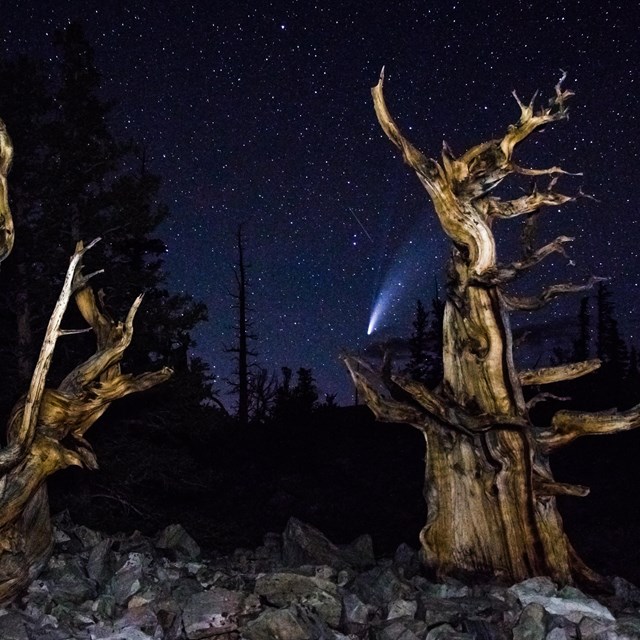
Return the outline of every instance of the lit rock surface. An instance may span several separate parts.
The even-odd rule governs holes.
[[[179,524],[167,528],[152,540],[139,534],[107,536],[59,519],[54,556],[41,576],[13,603],[0,611],[0,640],[274,640],[520,640],[623,640],[640,638],[640,590],[619,577],[612,580],[613,594],[599,601],[572,587],[560,588],[547,578],[534,578],[508,588],[495,585],[469,586],[451,578],[436,584],[421,574],[414,551],[403,544],[392,559],[374,560],[368,535],[347,546],[334,545],[319,530],[292,519],[284,535],[266,534],[264,545],[255,550],[241,550],[213,559],[203,559],[198,545]]]

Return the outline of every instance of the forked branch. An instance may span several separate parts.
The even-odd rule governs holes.
[[[483,274],[473,277],[470,281],[471,285],[477,283],[487,286],[492,285],[499,285],[507,283],[513,280],[522,272],[535,266],[551,254],[558,253],[566,257],[564,245],[574,240],[574,238],[566,236],[560,236],[551,242],[525,257],[508,265],[499,265],[493,270],[489,270]]]
[[[361,360],[350,356],[341,356],[356,387],[366,403],[379,421],[397,423],[407,423],[418,428],[425,422],[425,415],[419,408],[388,398],[379,391],[375,376],[368,365]]]
[[[532,100],[526,105],[521,102],[514,90],[513,95],[521,110],[520,120],[514,125],[510,126],[508,131],[500,143],[500,147],[506,159],[510,161],[515,146],[537,129],[549,123],[568,118],[568,110],[565,103],[574,93],[561,87],[566,77],[567,73],[562,71],[562,75],[555,87],[555,96],[550,99],[548,107],[534,113],[534,105],[537,94],[533,96]]]

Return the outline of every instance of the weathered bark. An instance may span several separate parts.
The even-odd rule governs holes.
[[[47,561],[52,545],[52,528],[50,522],[45,479],[56,471],[72,465],[93,469],[97,467],[96,458],[89,443],[84,438],[85,431],[104,413],[112,401],[131,393],[149,388],[167,379],[171,374],[170,369],[134,376],[120,372],[120,362],[131,341],[133,330],[132,322],[142,298],[135,300],[125,322],[115,322],[100,309],[86,277],[82,277],[80,262],[85,250],[80,244],[70,262],[60,296],[52,314],[29,390],[13,409],[7,432],[7,445],[0,453],[0,603],[10,600],[35,577]],[[45,388],[46,377],[58,337],[77,332],[60,330],[60,325],[69,300],[72,294],[81,313],[96,336],[97,348],[93,356],[73,370],[56,389]]]
[[[13,147],[4,122],[0,119],[0,261],[4,260],[8,256],[12,249],[14,241],[14,227],[8,200],[7,176],[10,168],[13,156]]]
[[[413,169],[430,196],[442,227],[453,243],[443,330],[444,381],[434,390],[390,374],[388,364],[377,377],[369,365],[354,357],[344,359],[362,396],[380,420],[409,423],[423,431],[426,442],[425,495],[429,516],[420,536],[424,562],[439,575],[458,574],[487,575],[505,581],[516,581],[537,575],[548,575],[562,583],[600,579],[580,561],[566,538],[555,495],[586,495],[588,488],[554,482],[548,462],[548,452],[581,435],[625,430],[640,425],[640,408],[624,414],[595,415],[559,412],[548,430],[542,432],[531,423],[522,392],[522,385],[543,384],[585,375],[599,366],[599,360],[518,374],[513,359],[508,310],[538,308],[558,295],[587,289],[600,279],[592,278],[585,284],[554,285],[537,297],[518,299],[505,294],[504,285],[554,252],[564,254],[564,244],[573,239],[563,236],[534,251],[532,242],[535,219],[529,219],[525,234],[523,258],[507,266],[498,264],[492,226],[495,220],[537,215],[539,207],[560,205],[576,199],[553,191],[559,174],[568,173],[557,167],[539,170],[521,168],[511,160],[515,147],[538,128],[567,117],[566,101],[572,94],[562,88],[563,76],[548,107],[535,111],[533,101],[526,106],[515,96],[521,111],[519,122],[510,126],[503,138],[477,145],[456,159],[445,144],[441,162],[425,156],[403,136],[385,105],[382,76],[372,91],[375,110],[383,131],[400,150],[406,163]],[[490,194],[496,185],[512,173],[535,176],[553,175],[549,188],[506,202]],[[550,394],[540,394],[536,402]]]

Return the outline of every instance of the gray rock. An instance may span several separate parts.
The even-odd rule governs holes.
[[[425,580],[420,582],[420,590],[429,596],[440,598],[459,598],[471,595],[471,589],[459,581],[452,578],[446,578],[438,583],[431,583]]]
[[[609,622],[600,621],[588,618],[583,618],[578,625],[578,635],[583,640],[595,640],[606,637],[606,631],[614,626],[613,623]]]
[[[126,603],[128,599],[136,593],[142,588],[143,566],[145,562],[145,558],[142,553],[134,552],[129,553],[125,562],[117,569],[110,582],[111,591],[118,605],[122,605]]]
[[[494,621],[500,620],[507,609],[506,605],[499,601],[488,598],[469,597],[465,598],[435,598],[425,597],[420,594],[418,598],[418,615],[426,622],[429,627],[446,623],[456,626],[467,619]]]
[[[189,640],[197,640],[227,633],[237,630],[239,618],[244,609],[245,594],[220,588],[212,588],[211,590],[200,593],[193,594],[185,606],[182,615],[183,624],[186,635]]]
[[[566,628],[561,627],[557,627],[553,629],[546,635],[545,640],[570,640],[572,636],[569,633]]]
[[[407,617],[408,618],[399,618],[385,622],[375,629],[373,636],[376,640],[422,640],[425,636],[427,632],[427,626],[424,622]]]
[[[371,566],[374,562],[371,541],[369,537],[360,537],[349,546],[341,548],[333,543],[317,529],[294,518],[290,518],[283,535],[283,546],[282,553],[284,564],[290,567],[296,567],[307,564],[316,565],[326,565],[339,569]]]
[[[425,640],[476,640],[476,635],[457,631],[448,624],[444,624],[431,629],[428,633]]]
[[[377,609],[373,606],[362,602],[356,594],[348,592],[343,599],[343,616],[346,624],[350,631],[354,630],[358,630],[362,627],[366,626],[373,617]]]
[[[640,637],[640,620],[638,617],[624,616],[618,620],[613,629],[608,630],[604,636],[608,640],[638,640]]]
[[[630,608],[640,606],[640,589],[631,583],[620,577],[614,577],[612,581],[618,606],[621,609],[626,607]]]
[[[557,595],[557,589],[555,584],[549,577],[535,577],[514,585],[507,590],[512,593],[524,604],[523,599],[527,599],[533,596],[540,596],[551,597]]]
[[[14,611],[10,611],[0,617],[0,637],[3,640],[29,640],[27,629],[23,616]]]
[[[255,593],[265,598],[269,604],[281,607],[297,602],[317,613],[319,617],[330,626],[335,628],[339,625],[342,613],[342,602],[338,595],[338,590],[335,584],[325,579],[300,575],[293,573],[277,573],[258,577],[255,586]]]
[[[121,630],[126,628],[135,627],[153,636],[159,626],[158,617],[151,606],[145,605],[146,606],[131,607],[127,608],[124,612],[113,624],[115,630]]]
[[[421,563],[418,551],[409,546],[408,544],[402,543],[396,550],[393,560],[394,564],[399,575],[405,578],[411,578],[417,575],[421,569]]]
[[[547,621],[548,617],[544,607],[540,604],[534,602],[527,605],[522,612],[517,624],[513,630],[513,640],[545,640],[547,631]]]
[[[201,553],[200,547],[195,541],[180,524],[170,524],[159,535],[155,543],[156,547],[160,549],[175,551],[180,556],[195,560],[200,557]]]
[[[357,576],[351,586],[351,590],[359,596],[364,602],[376,605],[381,608],[393,600],[402,599],[411,599],[414,592],[411,584],[397,576],[391,567],[377,566]]]
[[[533,590],[518,590],[518,599],[525,606],[531,603],[540,604],[549,614],[561,616],[572,622],[578,624],[585,617],[606,621],[611,621],[615,619],[607,608],[594,599],[590,598],[574,587],[565,587],[555,595],[551,595]],[[511,588],[512,590],[522,586],[522,583]]]
[[[118,631],[104,635],[97,635],[93,629],[92,638],[96,638],[96,640],[156,640],[155,638],[134,627],[128,627]]]
[[[335,640],[335,635],[331,630],[312,614],[304,608],[298,605],[293,605],[286,608],[265,610],[260,616],[243,627],[242,636],[248,640]]]
[[[101,586],[109,580],[111,571],[110,562],[110,551],[112,544],[112,539],[105,539],[100,541],[91,549],[87,563],[86,568],[88,576]]]
[[[75,526],[72,531],[75,536],[82,544],[83,548],[88,549],[93,547],[98,544],[104,539],[104,535],[85,526],[81,525],[79,526]]]
[[[418,606],[417,602],[414,600],[397,599],[389,603],[387,610],[387,619],[392,619],[404,617],[408,617],[413,618],[416,614]]]
[[[93,582],[88,578],[81,559],[64,554],[52,557],[46,569],[41,575],[41,580],[46,583],[52,600],[57,603],[79,603],[96,597],[96,591]]]
[[[367,534],[363,534],[347,545],[340,548],[341,554],[352,567],[360,569],[370,567],[376,564],[374,553],[372,537]]]

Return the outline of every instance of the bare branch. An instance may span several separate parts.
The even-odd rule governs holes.
[[[568,98],[574,94],[570,91],[562,89],[562,84],[566,77],[564,71],[555,88],[555,96],[550,99],[548,107],[540,110],[538,114],[534,114],[534,105],[535,95],[528,105],[522,104],[514,90],[513,94],[521,110],[521,115],[517,124],[510,126],[507,133],[500,143],[500,148],[505,157],[507,162],[510,162],[515,146],[521,142],[533,132],[546,124],[568,118],[567,110],[565,103]]]
[[[473,277],[469,282],[487,285],[500,285],[511,281],[518,276],[518,274],[525,270],[535,266],[548,256],[554,253],[559,253],[566,257],[566,253],[564,248],[564,244],[571,242],[575,239],[567,236],[559,236],[556,239],[522,259],[514,262],[508,265],[499,265],[493,270],[489,270],[483,274]]]
[[[404,161],[418,173],[426,182],[433,183],[439,174],[440,170],[437,164],[433,159],[427,157],[415,147],[403,136],[388,110],[384,97],[383,91],[384,77],[384,66],[381,71],[378,83],[371,91],[373,99],[375,111],[379,122],[384,132],[391,141],[395,145],[401,150]]]
[[[14,226],[8,200],[8,191],[7,178],[11,165],[13,157],[13,146],[4,122],[0,119],[0,261],[4,260],[12,250],[14,242]]]
[[[601,365],[601,361],[598,358],[585,361],[538,369],[521,371],[518,375],[521,385],[528,386],[554,383],[577,378],[588,374],[598,369]]]
[[[564,396],[560,396],[547,392],[543,392],[538,394],[529,400],[526,405],[527,410],[531,410],[533,407],[541,402],[550,400],[563,401],[563,402],[571,400],[571,397]]]
[[[597,283],[608,280],[605,278],[591,276],[587,283],[581,284],[565,283],[552,285],[544,290],[539,296],[535,296],[519,297],[504,295],[504,300],[506,307],[510,310],[521,310],[528,311],[537,310],[543,307],[555,298],[561,295],[580,292],[592,289]]]
[[[590,492],[589,487],[545,480],[537,477],[534,481],[534,491],[539,496],[549,496],[564,495],[578,497],[586,497]]]
[[[348,369],[354,383],[368,406],[373,412],[377,419],[385,422],[406,423],[422,430],[425,423],[425,414],[417,408],[385,397],[376,389],[372,377],[372,373],[368,364],[357,358],[350,356],[342,356],[343,360]]]
[[[552,175],[563,174],[561,175],[582,176],[583,172],[569,172],[557,166],[555,166],[545,169],[535,169],[522,167],[512,162],[511,167],[514,173],[531,176]]]
[[[487,212],[489,216],[506,219],[513,218],[525,214],[534,212],[542,206],[559,206],[568,202],[573,201],[577,198],[548,190],[540,192],[535,187],[533,192],[511,201],[503,201],[498,198],[489,198]]]
[[[9,429],[8,438],[11,444],[17,444],[20,451],[26,451],[30,446],[33,440],[45,386],[46,378],[51,362],[57,339],[59,335],[60,325],[72,293],[76,270],[85,252],[93,246],[98,240],[96,239],[85,248],[77,247],[75,252],[70,261],[60,294],[53,311],[48,325],[43,343],[25,401],[21,421],[15,425],[16,429]],[[14,461],[7,460],[7,464],[12,465]]]
[[[453,428],[469,435],[485,432],[493,429],[506,428],[525,427],[527,423],[522,419],[514,417],[497,416],[485,414],[473,415],[467,412],[461,407],[453,404],[427,388],[424,384],[406,377],[395,375],[392,379],[415,400],[422,406],[440,423],[446,427]]]
[[[624,412],[607,411],[594,413],[569,411],[565,410],[557,412],[553,418],[550,429],[542,432],[535,438],[542,449],[548,452],[565,445],[582,436],[589,435],[605,435],[634,429],[640,426],[640,404]]]

